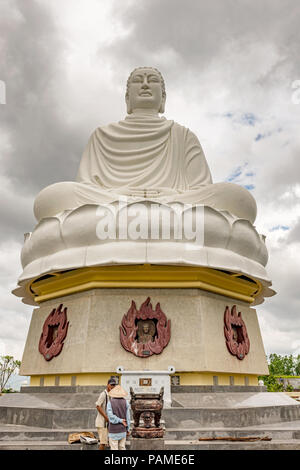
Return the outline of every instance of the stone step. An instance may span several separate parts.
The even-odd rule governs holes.
[[[98,444],[92,445],[88,445],[80,443],[76,443],[70,444],[66,441],[52,441],[32,440],[16,441],[10,440],[12,441],[0,441],[0,451],[5,450],[98,450]]]
[[[77,393],[73,394],[63,393],[16,393],[14,394],[5,394],[0,397],[0,406],[7,406],[31,408],[67,409],[76,409],[80,408],[93,409],[95,410],[96,406],[96,402],[100,394],[84,393]]]
[[[295,422],[277,423],[268,426],[260,425],[262,426],[243,428],[206,428],[200,427],[192,429],[182,428],[167,428],[165,431],[165,439],[172,441],[194,441],[201,437],[259,437],[267,436],[276,440],[300,440],[300,421],[293,421]],[[58,442],[67,443],[69,434],[84,432],[93,432],[96,438],[98,437],[97,429],[93,428],[52,429],[31,427],[19,425],[0,425],[0,443],[4,444],[9,441],[17,442],[28,441]]]
[[[235,427],[240,428],[257,425],[300,420],[300,406],[297,402],[295,405],[275,406],[246,407],[244,408],[231,408],[227,409],[223,408],[174,408],[162,410],[165,421],[166,428],[179,428],[190,429],[202,427],[209,427],[213,428],[220,427]]]
[[[209,432],[201,430],[195,430],[191,431],[183,430],[166,430],[165,437],[166,440],[177,441],[185,441],[196,440],[201,437],[249,437],[253,436],[258,437],[262,437],[266,436],[279,440],[300,440],[300,431],[280,431],[262,432],[264,431],[241,432],[236,430],[229,432]],[[47,443],[55,442],[66,443],[68,442],[68,436],[74,431],[64,431],[50,430],[47,432],[36,431],[22,432],[14,432],[12,431],[4,433],[0,433],[0,447],[6,442],[12,441],[16,443],[19,442],[25,442],[41,441]],[[94,432],[95,437],[98,438],[97,432]]]
[[[295,405],[248,408],[233,408],[229,409],[219,408],[171,408],[163,410],[163,418],[165,422],[166,428],[184,428],[190,429],[202,427],[241,427],[275,423],[281,421],[294,421],[300,419],[300,404]],[[80,427],[87,429],[94,428],[95,424],[96,413],[96,409],[78,408],[73,409],[63,408],[51,408],[8,406],[0,406],[0,423],[61,429],[70,428],[78,429]]]
[[[300,404],[295,406],[283,406],[248,408],[224,409],[202,408],[173,408],[164,410],[162,415],[166,428],[176,428],[193,429],[201,427],[208,427],[212,428],[221,427],[243,427],[280,422],[300,420]],[[96,412],[95,409],[80,408],[73,409],[20,407],[0,406],[0,423],[6,424],[23,425],[47,428],[64,429],[76,429],[80,428],[87,429],[93,429],[95,425]]]
[[[291,429],[281,429],[279,426],[278,429],[266,429],[260,428],[256,429],[226,428],[215,429],[207,428],[184,429],[176,428],[167,428],[165,431],[165,439],[170,440],[194,440],[198,438],[210,437],[263,437],[267,436],[279,440],[300,440],[300,422],[298,427]]]
[[[233,428],[239,428],[290,421],[300,420],[300,404],[284,394],[280,393],[226,393],[217,393],[211,394],[201,393],[176,393],[179,406],[163,410],[162,418],[165,422],[166,428],[193,429],[206,427],[214,429],[218,427]],[[96,395],[80,393],[73,395],[69,393],[60,394],[50,393],[31,394],[27,393],[18,393],[0,397],[0,423],[7,424],[32,426],[53,429],[94,429],[97,411],[95,407]],[[193,402],[193,406],[186,406]]]
[[[291,439],[292,440],[275,440],[269,441],[241,442],[232,442],[224,441],[214,442],[210,441],[184,440],[179,441],[177,440],[171,440],[165,441],[165,450],[194,450],[198,451],[209,450],[275,450],[300,450],[300,441]]]
[[[288,430],[277,429],[253,430],[227,429],[213,430],[200,428],[191,430],[185,429],[166,429],[165,434],[165,439],[170,440],[194,440],[201,437],[249,437],[253,436],[258,437],[262,437],[267,436],[278,440],[295,440],[300,439],[300,429]],[[84,432],[84,431],[93,432],[96,438],[98,438],[97,430],[82,430],[61,430],[49,429],[47,430],[24,430],[18,431],[14,430],[0,431],[0,442],[11,441],[52,441],[67,442],[69,434]]]
[[[96,429],[59,429],[43,429],[39,428],[35,429],[31,427],[21,426],[19,430],[17,426],[8,427],[0,427],[0,442],[11,441],[17,442],[18,441],[57,441],[66,443],[68,440],[68,436],[73,433],[90,432],[94,433],[95,437],[98,438],[98,434]]]
[[[288,395],[282,392],[272,393],[268,392],[252,393],[239,392],[209,393],[204,392],[200,393],[178,393],[173,395],[173,400],[175,407],[192,408],[225,409],[251,408],[281,406],[298,406],[298,403]]]
[[[300,450],[300,441],[291,439],[287,441],[283,440],[262,441],[250,442],[218,442],[190,440],[191,441],[185,440],[181,441],[167,440],[165,442],[165,450],[186,450],[194,450],[198,451],[207,450]],[[72,450],[98,450],[98,445],[76,444],[78,443],[70,444],[59,441],[17,441],[9,441],[3,442],[0,442],[0,450]],[[130,450],[130,440],[126,446]]]
[[[0,406],[0,423],[7,424],[33,426],[47,428],[65,429],[66,427],[72,429],[77,429],[81,427],[85,429],[94,428],[96,416],[96,410],[94,409],[79,408],[75,409],[51,409],[47,408],[5,407]]]

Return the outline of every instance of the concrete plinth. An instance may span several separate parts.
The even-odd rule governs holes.
[[[165,448],[165,443],[164,438],[149,439],[141,438],[132,438],[131,441],[130,450],[143,450],[147,451],[154,450],[164,450]]]
[[[127,370],[164,370],[171,364],[175,367],[180,385],[257,385],[252,378],[269,373],[255,309],[245,302],[198,289],[155,289],[118,289],[109,289],[103,288],[66,296],[43,302],[40,307],[34,310],[22,361],[20,374],[35,377],[45,377],[44,385],[85,385],[104,384],[110,374],[114,374],[121,363]],[[120,341],[120,327],[123,317],[128,311],[133,299],[138,309],[149,296],[154,307],[159,302],[162,310],[171,322],[171,337],[169,343],[160,354],[154,354],[149,357],[137,357],[123,348]],[[50,312],[61,304],[67,308],[67,315],[69,326],[61,354],[47,362],[38,348],[44,322]],[[244,359],[240,360],[228,352],[224,335],[224,312],[227,306],[231,307],[237,305],[237,311],[242,313],[250,341],[250,350]],[[96,374],[106,374],[103,381],[95,382]],[[31,385],[40,385],[36,381]],[[249,378],[247,383],[244,378]]]
[[[275,450],[300,449],[300,403],[283,393],[251,392],[225,392],[194,391],[190,390],[189,393],[172,393],[173,401],[178,403],[171,408],[163,410],[162,419],[165,426],[164,439],[134,439],[130,436],[127,443],[128,448],[146,450],[193,450],[216,449],[271,449]],[[6,394],[0,397],[0,449],[61,450],[95,450],[99,447],[79,444],[67,444],[69,433],[88,431],[96,433],[95,424],[96,411],[95,402],[99,393],[92,387],[65,388],[64,393],[59,393],[59,387],[49,387],[52,393],[40,386],[41,393],[31,387],[24,393]],[[198,438],[227,437],[261,437],[268,436],[272,438],[272,442],[249,442],[199,441]],[[129,447],[132,441],[134,447]]]
[[[188,430],[203,427],[213,429],[219,427],[223,428],[252,426],[289,421],[300,420],[300,403],[283,393],[259,392],[260,393],[242,392],[223,393],[217,392],[215,393],[189,393],[185,394],[177,393],[171,394],[175,406],[162,410],[162,418],[167,429],[173,428],[188,429]],[[56,393],[40,393],[36,391],[28,393],[5,394],[0,397],[0,423],[6,424],[23,425],[54,429],[63,429],[70,428],[74,430],[81,429],[94,429],[97,412],[95,406],[99,393],[95,390],[78,390],[74,393],[59,393],[56,389]]]

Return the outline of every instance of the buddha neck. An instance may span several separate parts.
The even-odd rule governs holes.
[[[153,109],[138,108],[134,109],[130,116],[146,116],[159,117],[158,111]]]

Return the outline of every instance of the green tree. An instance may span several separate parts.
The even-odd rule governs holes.
[[[264,381],[265,386],[267,386],[267,391],[270,392],[282,392],[284,389],[283,384],[278,382],[275,376],[274,375],[271,375],[267,376],[262,376],[258,378],[261,379]]]
[[[278,376],[287,376],[300,375],[300,355],[298,355],[296,359],[293,355],[288,355],[282,356],[274,353],[269,355],[268,361],[269,375],[260,377],[258,378],[263,380],[266,386],[268,391],[283,391],[284,389],[283,383],[278,382]],[[287,385],[286,390],[290,391],[294,388],[290,385]]]
[[[295,375],[295,360],[293,356],[291,355],[287,356],[285,356],[278,355],[274,353],[269,355],[269,373],[272,375],[286,375],[288,376]]]
[[[1,394],[4,389],[6,384],[11,376],[16,370],[20,368],[21,362],[17,360],[15,360],[13,356],[7,356],[9,355],[5,356],[0,356],[0,392]]]

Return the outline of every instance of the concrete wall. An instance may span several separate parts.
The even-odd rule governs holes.
[[[176,372],[209,372],[239,374],[264,375],[268,373],[266,358],[255,309],[249,307],[248,304],[197,289],[97,289],[44,302],[33,313],[23,357],[20,375],[48,375],[115,372],[118,365],[130,370],[162,370],[171,365],[175,366]],[[124,350],[120,342],[119,325],[134,299],[138,309],[149,295],[154,309],[158,301],[163,311],[171,322],[171,340],[161,354],[145,358],[139,358]],[[57,307],[61,302],[67,309],[69,328],[61,354],[47,362],[37,349],[44,322],[52,309]],[[246,325],[250,342],[250,353],[241,361],[229,353],[226,346],[224,334],[224,312],[227,305],[231,307],[237,304],[237,309],[242,312],[242,317]]]
[[[294,389],[300,390],[300,378],[279,378],[277,379],[278,383],[283,383],[285,389],[287,386],[288,385],[292,385]]]

